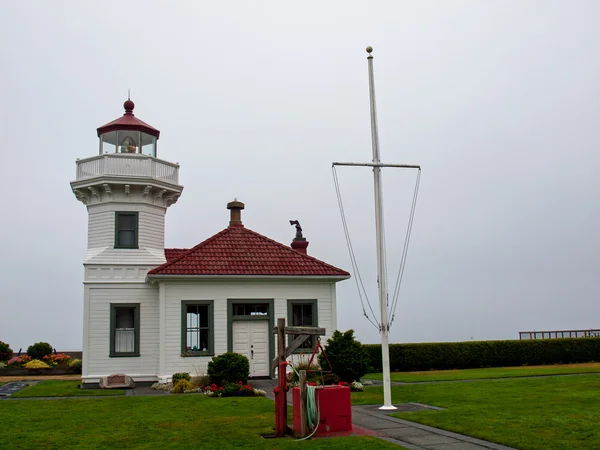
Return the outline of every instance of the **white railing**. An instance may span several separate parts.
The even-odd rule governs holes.
[[[114,153],[110,154],[101,155],[77,161],[77,170],[76,181],[106,175],[136,177],[147,177],[174,184],[178,184],[178,175],[179,165],[171,163],[145,155],[135,155]]]

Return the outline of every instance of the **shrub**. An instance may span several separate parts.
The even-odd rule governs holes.
[[[600,360],[600,338],[562,338],[564,339],[530,340],[477,341],[440,343],[400,344],[390,344],[389,349],[391,371],[415,371],[515,366],[582,363]],[[370,357],[370,362],[373,371],[382,372],[381,344],[368,344],[363,346]]]
[[[197,388],[203,388],[208,385],[210,384],[210,378],[206,375],[201,375],[199,376],[195,376],[191,378],[191,382],[194,387]]]
[[[208,374],[212,383],[219,385],[222,385],[226,383],[236,383],[239,381],[246,382],[249,375],[249,361],[247,357],[243,355],[231,352],[228,352],[215,357],[208,364]]]
[[[53,350],[52,346],[45,342],[38,342],[28,347],[27,351],[27,355],[33,358],[38,359],[42,359],[44,356],[52,354]]]
[[[44,362],[36,359],[26,362],[25,367],[27,369],[42,369],[49,368],[50,366]]]
[[[31,361],[32,358],[26,355],[21,355],[23,356],[15,356],[8,361],[7,360],[6,367],[14,367],[12,368],[24,367],[27,362]]]
[[[321,354],[319,354],[319,361],[324,370],[332,369],[335,374],[337,374],[341,381],[351,382],[359,379],[368,372],[370,360],[369,355],[365,350],[361,343],[354,338],[354,330],[349,330],[343,333],[336,329],[324,348],[324,350],[331,364],[330,368],[327,359]]]
[[[323,379],[325,385],[336,385],[340,382],[340,378],[337,374],[333,373],[326,373],[328,374],[324,374]]]
[[[172,377],[172,382],[175,386],[179,380],[185,380],[189,382],[191,381],[191,377],[189,373],[174,373]]]
[[[13,354],[13,352],[9,345],[7,343],[0,341],[0,362],[5,361],[7,361],[12,358]]]
[[[188,380],[184,379],[180,379],[175,383],[174,384],[172,390],[171,388],[171,393],[184,393],[185,391],[189,391],[193,389],[192,385]]]
[[[71,360],[68,365],[72,368],[75,369],[81,369],[82,367],[82,362],[81,360],[76,358]]]
[[[55,354],[47,355],[43,357],[43,361],[47,363],[48,365],[53,366],[64,366],[68,365],[71,359],[71,357],[63,353],[58,353],[60,354]]]

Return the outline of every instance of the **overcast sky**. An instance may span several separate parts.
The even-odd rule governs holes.
[[[17,350],[41,339],[62,350],[82,348],[83,260],[87,243],[87,212],[68,186],[75,176],[75,159],[97,155],[96,128],[120,116],[129,87],[137,116],[161,131],[157,156],[181,164],[182,198],[166,212],[166,246],[190,247],[228,226],[226,203],[236,197],[247,205],[242,218],[247,227],[288,245],[295,233],[288,220],[299,219],[309,242],[308,253],[344,269],[351,270],[331,173],[332,161],[371,161],[366,45],[373,45],[382,162],[420,164],[423,168],[412,241],[390,342],[450,341],[518,338],[518,331],[600,328],[600,176],[600,1],[525,0],[344,2],[85,2],[2,2],[0,19],[0,181],[4,202],[0,225],[0,338]],[[370,299],[377,304],[372,172],[366,168],[339,168],[338,172],[352,239]],[[386,168],[384,188],[390,290],[394,284],[416,173]],[[352,328],[362,342],[378,342],[378,331],[363,317],[354,280],[338,283],[338,325],[341,330]]]

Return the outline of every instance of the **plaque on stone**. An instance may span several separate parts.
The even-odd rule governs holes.
[[[106,377],[102,377],[99,384],[101,389],[113,389],[134,388],[135,385],[131,377],[130,377],[125,374],[113,374]]]

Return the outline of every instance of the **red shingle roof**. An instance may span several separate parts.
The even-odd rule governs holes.
[[[229,227],[190,249],[165,249],[166,263],[150,271],[147,275],[235,275],[304,276],[321,276],[345,278],[350,277],[349,273],[310,256],[306,255],[244,227]]]
[[[173,248],[171,249],[165,248],[165,257],[168,263],[169,262],[170,262],[182,255],[184,253],[190,250],[188,249]]]

